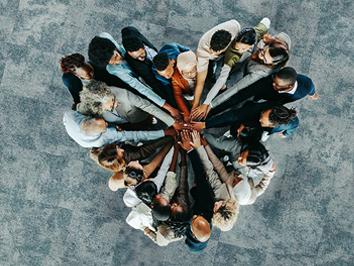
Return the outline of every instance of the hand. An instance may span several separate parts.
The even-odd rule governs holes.
[[[276,170],[276,166],[274,162],[272,166],[272,168],[268,171],[270,172],[274,172]]]
[[[196,131],[201,132],[205,127],[205,122],[192,122],[191,125],[192,123],[192,129],[194,130],[198,130]]]
[[[178,135],[178,132],[183,130],[187,130],[191,129],[191,128],[190,124],[183,124],[175,122],[172,126],[173,126],[173,127],[177,132]]]
[[[208,144],[205,138],[203,137],[201,137],[201,141],[203,146],[206,147]]]
[[[185,118],[184,116],[184,123],[185,123],[189,124],[191,120],[190,116],[186,116]]]
[[[193,142],[191,142],[192,147],[196,149],[199,149],[197,148],[201,147],[201,140],[200,135],[198,131],[194,130],[191,134],[192,136]]]
[[[165,136],[177,136],[177,134],[176,130],[172,127],[169,128],[165,130],[164,131]]]
[[[199,120],[205,117],[205,114],[207,110],[209,105],[204,104],[202,105],[201,105],[193,110],[192,109],[191,115],[191,119],[194,120]]]
[[[189,151],[193,149],[192,145],[191,144],[191,139],[190,132],[186,130],[183,130],[180,135],[181,135],[181,138],[182,142],[179,141],[178,143],[184,150]]]
[[[283,132],[282,132],[278,134],[280,135],[279,136],[282,138],[286,138],[287,137],[283,135]]]
[[[310,99],[315,100],[319,99],[318,98],[318,96],[317,91],[315,94],[311,96],[312,95],[309,95]]]
[[[171,107],[169,111],[172,117],[174,118],[176,122],[182,123],[183,121],[182,117],[179,111],[179,110],[176,109]]]

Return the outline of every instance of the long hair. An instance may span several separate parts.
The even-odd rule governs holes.
[[[284,67],[289,59],[290,54],[289,51],[288,44],[278,38],[272,38],[270,34],[265,34],[262,39],[265,44],[263,50],[267,48],[269,49],[269,53],[270,55],[273,59],[273,63],[268,65],[264,64],[263,60],[259,58],[259,55],[260,51],[255,51],[249,59],[259,63],[275,69]]]

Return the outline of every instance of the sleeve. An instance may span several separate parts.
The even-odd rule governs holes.
[[[260,41],[264,35],[265,34],[266,34],[268,29],[267,28],[263,23],[260,23],[253,28],[256,32],[257,36],[257,41]]]
[[[167,174],[165,181],[165,184],[161,190],[161,193],[164,198],[170,202],[177,188],[176,175],[176,173],[174,172],[169,171]]]
[[[100,146],[104,145],[106,143],[118,142],[121,143],[127,141],[132,141],[137,143],[141,141],[145,141],[157,139],[163,137],[164,137],[164,131],[162,130],[150,131],[117,131],[116,128],[108,128],[102,133]]]
[[[271,180],[274,176],[276,171],[272,171],[274,172],[269,172],[265,174],[260,182],[257,186],[254,186],[254,183],[252,178],[249,178],[248,181],[251,188],[251,195],[249,201],[248,200],[247,204],[252,204],[255,202],[256,198],[263,194],[269,185]]]
[[[286,125],[276,126],[278,127],[273,128],[273,129],[270,134],[283,131],[283,135],[287,137],[288,136],[292,135],[296,130],[299,124],[299,118],[296,116],[294,120],[290,120],[290,122]]]
[[[183,117],[187,117],[190,114],[186,105],[185,104],[184,99],[182,93],[182,89],[174,79],[172,79],[172,84],[174,96],[179,109],[180,109],[181,113],[183,113]]]
[[[218,173],[220,178],[223,183],[227,183],[232,185],[233,181],[233,180],[229,178],[231,176],[227,173],[226,169],[221,161],[219,160],[211,149],[209,145],[205,147],[205,150],[210,160],[214,167],[214,168]]]
[[[217,80],[215,84],[209,92],[205,101],[204,100],[204,104],[209,105],[211,102],[215,97],[220,90],[225,84],[229,75],[231,69],[228,65],[224,64],[224,65],[222,68],[220,75]]]
[[[168,153],[166,155],[158,172],[156,178],[155,176],[154,181],[157,187],[157,189],[159,192],[163,184],[168,171],[172,161],[174,150],[173,146]]]
[[[195,213],[193,214],[198,214],[203,213],[206,219],[210,222],[213,215],[213,213],[214,201],[210,192],[209,186],[204,174],[201,162],[198,156],[197,151],[193,150],[192,151],[188,153],[194,172],[196,184],[197,191],[199,196],[198,201],[200,204],[198,211],[200,213]],[[195,207],[194,205],[194,211],[195,209],[196,205]]]
[[[165,137],[158,139],[158,140],[148,144],[143,144],[145,145],[137,147],[135,146],[129,146],[129,149],[125,150],[125,154],[124,156],[127,163],[131,161],[137,160],[141,160],[147,158],[153,154],[156,150],[159,147],[164,145],[173,140],[173,136],[165,136]]]
[[[144,85],[136,78],[130,75],[130,71],[129,71],[118,66],[114,66],[108,65],[107,67],[107,71],[111,74],[116,76],[126,83],[131,87],[136,90],[143,95],[144,95],[153,102],[157,104],[160,108],[164,105],[166,101],[150,89]]]
[[[131,103],[132,103],[138,108],[154,116],[163,122],[169,127],[173,125],[175,121],[171,116],[163,111],[147,100],[140,97],[128,91],[127,92],[127,96]]]
[[[316,93],[314,84],[310,78],[309,77],[310,86],[311,86],[310,90],[309,95],[312,96]]]
[[[269,75],[269,72],[257,71],[249,74],[244,77],[238,82],[224,93],[220,95],[211,102],[213,108],[221,104],[229,99],[239,91],[249,86],[260,79],[265,77]]]
[[[214,135],[210,134],[204,134],[204,136],[207,141],[209,145],[216,148],[229,154],[231,162],[236,161],[237,161],[238,155],[241,145],[236,139],[232,138],[228,138],[224,136],[221,136],[216,138]]]
[[[136,195],[134,191],[130,188],[128,188],[125,193],[123,197],[123,201],[127,207],[133,207],[138,205],[143,202],[136,196]]]
[[[219,189],[223,185],[219,178],[218,173],[214,171],[214,167],[212,163],[209,159],[207,154],[206,151],[203,146],[202,146],[197,149],[197,151],[204,168],[205,172],[206,172],[206,176],[211,187],[214,192]]]
[[[109,33],[103,32],[98,36],[100,37],[108,39],[115,45],[118,50],[122,53],[123,57],[125,56],[126,52],[123,46],[119,45]]]

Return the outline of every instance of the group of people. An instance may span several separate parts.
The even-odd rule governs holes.
[[[271,134],[278,133],[283,138],[292,135],[300,123],[296,110],[283,105],[308,96],[313,100],[318,97],[311,79],[286,66],[290,56],[291,41],[288,35],[282,32],[273,36],[269,34],[270,20],[264,17],[255,27],[242,28],[236,20],[227,21],[212,28],[201,37],[196,53],[189,48],[176,43],[167,43],[159,50],[133,26],[121,29],[122,45],[118,44],[110,34],[102,33],[91,40],[88,51],[89,61],[79,53],[64,56],[60,61],[63,81],[74,99],[72,110],[65,113],[63,122],[70,137],[83,147],[91,148],[90,156],[99,165],[114,172],[108,183],[111,190],[127,188],[122,201],[132,209],[126,220],[129,225],[140,230],[160,246],[167,246],[170,242],[184,239],[191,252],[201,252],[207,247],[213,225],[223,231],[231,230],[236,221],[240,205],[251,205],[265,191],[276,171],[276,166],[263,144]],[[225,127],[225,134],[218,136],[208,133],[205,128]],[[226,84],[230,77],[240,73],[244,74],[242,79],[227,88]],[[188,156],[194,172],[194,180],[189,180],[187,167]],[[205,99],[201,102],[206,83],[212,86]],[[179,164],[179,179],[175,173]]]

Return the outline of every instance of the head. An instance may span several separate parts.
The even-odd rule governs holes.
[[[273,68],[280,68],[286,65],[290,55],[288,45],[284,42],[277,38],[272,38],[269,34],[265,34],[262,39],[265,44],[265,46],[254,53],[249,59],[254,60]]]
[[[87,136],[94,136],[98,135],[104,131],[105,131],[108,124],[107,122],[100,118],[87,117],[83,119],[80,124],[80,132]]]
[[[67,55],[60,60],[61,69],[63,73],[71,73],[78,77],[79,78],[85,80],[89,80],[94,78],[94,70],[92,66],[88,63],[85,60],[84,56],[80,54],[76,53],[77,54]]]
[[[101,68],[105,68],[107,64],[114,65],[116,65],[122,62],[122,56],[118,50],[117,51],[116,47],[113,42],[106,38],[98,37],[100,36],[95,36],[92,40],[89,45],[89,50],[88,52],[89,58],[97,67]]]
[[[237,137],[239,142],[244,144],[245,143],[253,142],[254,141],[258,141],[261,139],[262,133],[263,131],[259,122],[260,121],[252,121],[250,122],[243,122],[237,130]]]
[[[211,234],[211,230],[209,222],[201,215],[194,215],[191,221],[191,223],[192,235],[201,242],[205,242],[209,239]]]
[[[191,51],[187,51],[178,55],[176,64],[178,69],[183,77],[188,80],[189,79],[195,79],[197,74],[197,58],[195,53]]]
[[[135,192],[138,198],[143,201],[146,205],[151,205],[152,202],[155,197],[156,197],[157,193],[157,187],[155,183],[152,181],[148,180],[146,181],[141,183],[136,187]]]
[[[138,161],[131,161],[133,162],[129,162],[125,169],[123,174],[124,184],[127,187],[140,183],[144,180],[143,175],[144,175],[143,170],[143,168]]]
[[[174,233],[174,236],[177,238],[185,235],[185,233],[186,229],[189,224],[189,216],[188,212],[184,211],[183,208],[175,203],[173,203],[170,207],[170,219],[163,222],[163,224],[167,225]]]
[[[217,30],[212,36],[210,43],[210,50],[211,54],[215,54],[215,55],[219,54],[225,50],[231,41],[232,36],[230,32],[226,30]]]
[[[265,111],[261,113],[261,115],[259,121],[260,122],[262,127],[274,127],[285,124],[284,125],[288,124],[291,120],[295,119],[297,112],[294,108],[288,109],[287,107],[283,106],[278,106],[273,108],[272,108]]]
[[[123,39],[122,43],[125,49],[130,56],[134,59],[141,60],[139,61],[144,61],[146,57],[146,53],[145,48],[143,43],[139,38],[132,36],[131,37],[125,38]]]
[[[243,166],[246,166],[253,169],[268,162],[270,160],[270,156],[268,152],[264,146],[259,142],[253,142],[248,144],[247,144],[242,147],[240,155],[238,158],[238,163]]]
[[[98,155],[98,163],[102,166],[108,169],[112,170],[116,172],[124,170],[125,166],[124,154],[124,150],[114,143],[110,143],[112,144],[106,144],[102,146]]]
[[[100,81],[93,80],[86,84],[85,84],[83,89],[80,94],[81,103],[86,107],[84,108],[88,111],[90,115],[97,116],[103,115],[106,110],[113,110],[117,107],[117,103],[115,101],[115,96],[110,89],[105,83]]]
[[[274,90],[279,91],[285,91],[283,92],[289,91],[293,88],[297,79],[297,74],[296,70],[290,67],[286,67],[282,69],[279,72],[274,75],[273,76],[273,86]]]
[[[174,72],[175,60],[169,58],[167,54],[165,53],[160,53],[156,55],[153,60],[153,64],[155,67],[158,73],[159,74],[167,79],[169,79],[173,76]]]
[[[163,194],[159,194],[153,199],[152,204],[152,213],[155,218],[159,221],[165,221],[169,219],[171,210],[170,207],[168,200],[165,199],[162,195]]]
[[[253,44],[255,44],[257,40],[257,35],[254,29],[252,28],[246,28],[242,30],[241,30],[237,36],[236,37],[236,42],[235,47],[240,53],[244,53],[245,52],[251,48]]]
[[[230,198],[225,201],[221,201],[215,202],[214,209],[214,213],[212,221],[214,226],[218,227],[220,230],[225,231],[229,231],[232,227],[236,221],[238,213],[239,213],[239,205],[237,201],[231,198]]]

